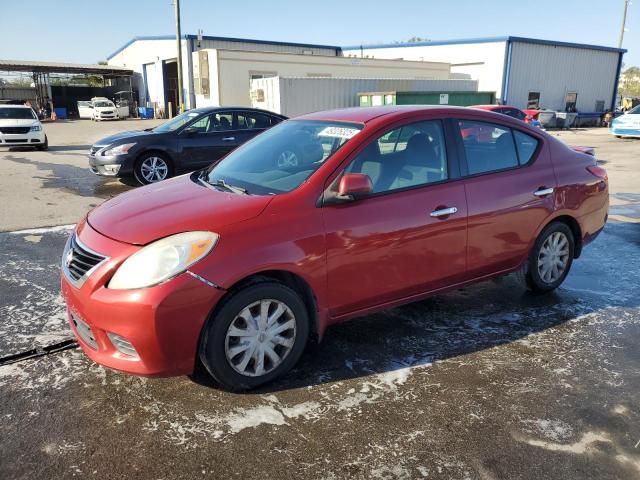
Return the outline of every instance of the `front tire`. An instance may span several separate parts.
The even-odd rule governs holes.
[[[158,182],[169,178],[173,176],[173,168],[171,163],[165,155],[155,152],[148,152],[150,153],[143,154],[137,161],[134,168],[134,175],[136,179],[141,185],[145,185]]]
[[[44,143],[38,146],[37,149],[40,151],[44,151],[48,150],[48,139],[46,135],[45,136]]]
[[[302,354],[306,345],[309,333],[309,319],[305,305],[301,297],[293,290],[287,286],[277,282],[266,280],[256,284],[249,285],[230,296],[215,313],[204,328],[199,353],[200,360],[212,377],[224,388],[231,391],[249,390],[272,381],[288,372],[297,362]]]
[[[527,288],[536,293],[545,293],[554,290],[564,281],[570,270],[574,256],[575,246],[575,240],[572,230],[563,222],[553,222],[543,230],[537,239],[530,253],[526,267],[525,276]]]

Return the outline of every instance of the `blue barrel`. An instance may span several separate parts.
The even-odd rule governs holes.
[[[67,113],[67,109],[63,107],[57,107],[59,108],[54,108],[55,116],[56,114],[57,119],[66,119],[68,118]]]
[[[154,109],[151,107],[138,107],[138,111],[140,119],[153,119],[154,117]]]

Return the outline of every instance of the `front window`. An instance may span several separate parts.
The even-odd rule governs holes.
[[[231,153],[221,161],[202,174],[201,179],[214,186],[222,183],[244,189],[250,194],[266,195],[284,193],[294,190],[307,179],[331,156],[362,129],[363,125],[346,123],[298,120],[284,122],[260,135]]]
[[[0,108],[0,119],[36,119],[36,116],[31,108]]]
[[[201,115],[201,113],[192,111],[190,112],[185,112],[158,126],[152,129],[154,132],[165,133],[174,131],[180,128],[186,124],[190,122]]]

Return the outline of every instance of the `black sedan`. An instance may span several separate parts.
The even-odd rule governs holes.
[[[178,173],[192,171],[206,166],[220,159],[229,152],[265,130],[283,121],[286,117],[266,111],[248,108],[210,108],[189,110],[154,128],[138,131],[124,132],[104,138],[92,146],[89,155],[89,161],[92,171],[99,175],[115,177],[133,177],[141,184],[154,183],[168,178]]]

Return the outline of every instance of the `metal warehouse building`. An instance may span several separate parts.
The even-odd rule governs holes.
[[[615,108],[616,91],[624,50],[608,47],[508,36],[504,37],[398,44],[371,45],[360,47],[343,47],[343,53],[348,56],[449,62],[454,77],[478,80],[480,91],[494,91],[502,103],[521,108],[541,108],[561,111],[600,112]]]
[[[169,102],[177,106],[177,65],[176,36],[138,36],[107,57],[108,64],[129,68],[137,73],[135,86],[140,93],[139,103],[153,102],[166,109]],[[302,55],[335,57],[341,55],[340,47],[306,44],[206,36],[200,38],[194,35],[184,35],[181,42],[183,66],[183,90],[186,108],[194,108],[196,104],[194,81],[193,53],[203,49],[212,49],[259,52],[285,53]],[[252,74],[257,78],[264,76],[261,72],[257,71]],[[251,80],[247,79],[247,91]]]

